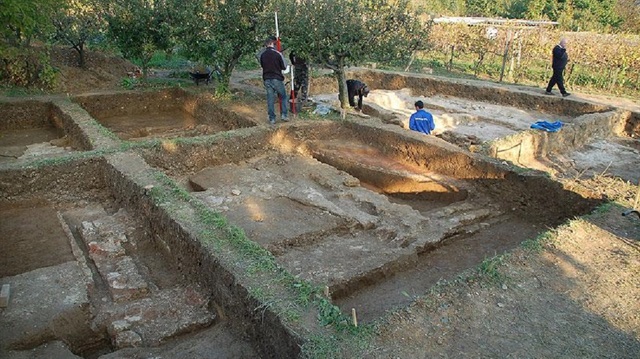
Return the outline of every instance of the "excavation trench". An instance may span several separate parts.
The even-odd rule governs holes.
[[[0,334],[1,354],[43,349],[50,358],[66,351],[88,358],[106,358],[143,353],[171,357],[188,348],[215,357],[296,357],[307,338],[298,333],[322,333],[314,307],[294,322],[282,315],[300,294],[246,267],[247,254],[212,239],[239,232],[206,228],[198,220],[214,213],[270,253],[281,267],[296,277],[328,289],[331,300],[348,313],[354,307],[363,322],[381,318],[387,310],[407,305],[441,279],[452,279],[488,258],[507,251],[572,217],[587,214],[603,201],[579,196],[543,173],[514,166],[505,161],[533,167],[562,153],[560,143],[579,150],[585,146],[604,149],[613,139],[636,152],[638,115],[603,106],[490,88],[480,91],[473,84],[368,72],[361,76],[382,100],[364,109],[379,119],[351,121],[299,121],[283,126],[269,127],[225,109],[207,94],[176,89],[156,92],[107,94],[2,104],[0,181],[1,199],[2,283],[11,283],[14,295],[0,320],[8,330]],[[452,135],[428,136],[406,130],[402,122],[411,108],[385,109],[382,103],[396,95],[396,104],[427,96],[440,117],[440,126]],[[549,115],[568,123],[557,135],[527,130],[530,120]],[[57,150],[32,154],[23,148],[45,143]],[[266,289],[278,299],[267,305],[258,294]],[[467,152],[474,144],[495,158]],[[285,310],[270,307],[281,302]]]
[[[37,352],[45,343],[50,357],[64,356],[63,347],[82,357],[89,358],[121,357],[131,348],[146,347],[150,353],[172,356],[172,350],[185,345],[195,352],[226,358],[259,356],[259,346],[238,336],[238,319],[227,312],[225,300],[215,298],[236,296],[223,280],[214,280],[210,283],[196,275],[186,275],[193,264],[179,264],[173,257],[183,255],[171,240],[190,237],[185,233],[176,232],[176,223],[153,207],[126,177],[142,166],[134,158],[125,157],[74,161],[35,170],[1,171],[3,199],[0,205],[3,220],[0,224],[0,235],[3,252],[0,275],[3,284],[11,285],[11,301],[0,319],[3,329],[0,339],[3,352],[10,358],[12,351],[33,350]],[[225,272],[214,266],[199,263],[213,274]],[[252,306],[237,297],[235,306]],[[162,346],[169,342],[174,343],[169,348]]]
[[[124,93],[78,96],[73,99],[78,104],[103,126],[109,129],[122,140],[137,141],[154,138],[166,138],[189,137],[208,135],[240,128],[255,126],[254,122],[246,118],[217,105],[210,94],[204,93],[190,92],[180,89],[174,89],[158,92]]]
[[[0,104],[0,112],[3,116],[0,126],[0,164],[22,162],[37,159],[50,158],[68,154],[76,150],[84,150],[88,149],[85,137],[75,129],[74,123],[61,116],[59,109],[50,102],[42,101],[30,101],[28,102],[9,102]]]
[[[516,173],[507,166],[470,155],[443,141],[378,125],[347,122],[343,124],[329,123],[300,124],[268,132],[250,131],[236,138],[221,141],[206,148],[197,147],[174,148],[172,152],[145,152],[145,158],[153,165],[165,169],[211,209],[222,214],[241,228],[249,238],[274,254],[281,265],[296,276],[328,289],[333,300],[347,312],[355,307],[365,321],[379,318],[386,310],[410,303],[415,294],[423,293],[440,279],[450,279],[468,269],[476,267],[486,258],[509,251],[525,239],[532,238],[569,218],[590,212],[600,201],[586,199],[565,189],[539,172]]]
[[[473,152],[478,152],[525,167],[536,169],[571,178],[581,175],[589,176],[605,173],[636,183],[638,179],[635,169],[640,167],[640,153],[637,149],[640,140],[639,113],[587,101],[577,95],[567,98],[544,95],[541,89],[521,87],[515,90],[484,84],[480,87],[472,81],[460,80],[453,81],[440,79],[436,77],[377,71],[357,71],[348,75],[366,82],[371,92],[364,102],[363,114],[379,119],[383,122],[409,129],[409,116],[415,111],[414,104],[417,100],[423,101],[426,109],[433,114],[436,127],[434,135]],[[314,100],[338,108],[337,93],[333,79],[320,78],[312,87]],[[551,133],[529,128],[538,121],[556,122],[561,121],[564,125],[559,132]]]

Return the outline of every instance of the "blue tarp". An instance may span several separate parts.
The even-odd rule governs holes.
[[[537,122],[531,125],[530,127],[534,129],[538,129],[543,130],[549,132],[557,132],[562,128],[563,124],[561,121],[550,122],[546,121],[537,121]]]

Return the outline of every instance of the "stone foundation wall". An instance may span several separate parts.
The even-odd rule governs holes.
[[[150,184],[157,186],[162,186],[151,176],[152,170],[138,155],[118,154],[108,157],[109,165],[106,172],[110,190],[121,204],[141,218],[158,248],[163,249],[176,264],[183,275],[189,280],[201,282],[210,292],[213,300],[218,306],[222,316],[228,318],[232,324],[249,336],[262,356],[266,358],[293,358],[299,356],[302,340],[283,324],[278,316],[270,308],[253,297],[249,292],[241,276],[225,266],[217,254],[197,237],[196,229],[178,218],[193,218],[193,209],[186,205],[183,211],[171,213],[164,207],[159,207],[155,205],[144,187]]]

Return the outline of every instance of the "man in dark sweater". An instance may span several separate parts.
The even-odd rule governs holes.
[[[362,100],[363,96],[367,97],[369,93],[369,89],[366,84],[360,81],[352,79],[346,80],[348,96],[349,103],[351,107],[356,107],[357,110],[362,110]],[[355,104],[355,98],[356,94],[358,98],[357,108]]]
[[[275,124],[276,120],[275,107],[275,101],[277,95],[281,100],[281,115],[282,121],[287,122],[287,111],[289,100],[284,85],[284,77],[283,73],[287,68],[282,54],[275,49],[276,38],[272,36],[265,41],[266,49],[260,56],[260,61],[263,72],[263,78],[264,84],[267,94],[267,101],[268,115],[270,124]]]
[[[561,39],[559,44],[554,47],[552,53],[552,64],[553,74],[550,80],[546,89],[546,95],[552,95],[551,90],[556,83],[563,97],[571,95],[566,91],[564,87],[563,72],[567,64],[568,60],[568,55],[566,51],[566,44],[567,42],[565,38]]]

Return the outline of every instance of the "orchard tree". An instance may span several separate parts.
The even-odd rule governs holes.
[[[348,108],[345,67],[361,65],[367,61],[389,61],[399,59],[407,59],[413,51],[426,44],[426,33],[416,13],[410,8],[408,0],[391,1],[381,0],[360,1],[356,0],[301,0],[295,1],[281,0],[277,5],[280,20],[280,28],[284,36],[283,41],[285,45],[312,63],[332,69],[338,84],[341,107]]]
[[[78,67],[85,68],[86,61],[85,48],[88,41],[97,37],[105,31],[106,25],[103,21],[96,5],[95,1],[85,0],[67,0],[64,6],[57,10],[52,20],[55,30],[54,40],[70,45],[78,54]]]
[[[141,61],[143,77],[147,76],[149,62],[157,51],[168,51],[172,49],[173,44],[171,35],[175,8],[171,0],[101,0],[106,21],[108,22],[108,32],[118,48],[127,59],[136,59]]]
[[[0,28],[0,33],[2,37],[0,40],[0,46],[4,47],[8,46],[19,47],[29,46],[32,39],[38,35],[43,35],[49,31],[50,23],[48,19],[54,12],[58,8],[62,5],[63,0],[2,0],[0,8],[0,22],[3,24]]]
[[[47,86],[52,84],[55,78],[53,70],[49,64],[49,58],[45,47],[32,47],[32,41],[36,39],[42,40],[47,38],[51,30],[51,23],[49,19],[57,8],[61,6],[63,0],[1,0],[0,5],[0,57],[0,81],[16,85],[26,86],[39,85]]]
[[[263,0],[236,0],[232,1],[216,0],[195,0],[187,2],[179,7],[179,19],[175,31],[182,47],[182,52],[190,59],[205,65],[212,65],[219,75],[218,90],[225,92],[229,89],[231,73],[243,56],[254,51],[258,43],[257,38],[256,14],[263,12],[267,1]]]

